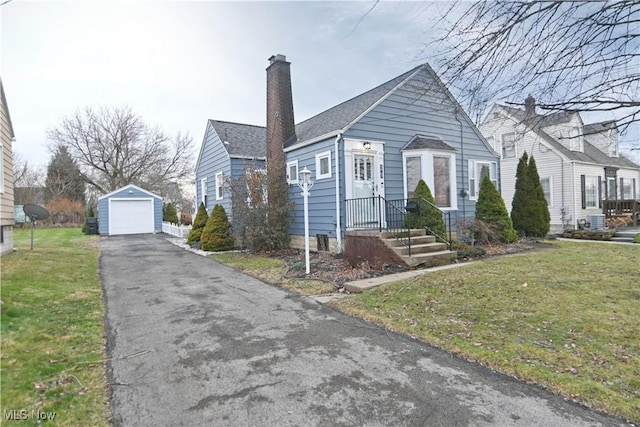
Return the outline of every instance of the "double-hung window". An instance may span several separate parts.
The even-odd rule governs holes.
[[[599,205],[599,197],[600,177],[597,176],[581,175],[582,205],[582,209],[591,208],[597,208]]]
[[[200,202],[204,204],[205,208],[207,207],[207,179],[206,177],[201,179],[200,184],[200,192],[201,198]]]
[[[223,198],[224,177],[223,172],[219,172],[215,174],[216,190],[216,200],[219,200],[224,199]]]
[[[542,177],[544,178],[540,178],[540,181],[547,204],[549,207],[553,206],[552,189],[552,178],[550,177]]]
[[[474,160],[470,159],[468,162],[469,186],[469,200],[477,200],[481,184],[484,177],[488,176],[496,188],[498,188],[497,181],[497,162]]]
[[[293,161],[287,162],[287,183],[290,184],[297,184],[299,179],[298,176],[298,160]]]
[[[326,179],[327,178],[331,178],[331,151],[327,151],[316,155],[316,180]]]
[[[516,134],[514,132],[501,135],[502,145],[502,159],[515,158],[516,156]]]

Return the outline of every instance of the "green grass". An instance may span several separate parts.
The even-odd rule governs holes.
[[[493,259],[454,269],[431,273],[406,281],[401,281],[335,302],[336,306],[347,312],[412,336],[499,371],[542,386],[554,392],[592,407],[635,422],[640,422],[640,272],[640,248],[635,246],[592,243],[554,242],[549,250]]]
[[[303,295],[314,295],[332,292],[335,288],[334,284],[318,280],[286,277],[286,272],[287,266],[283,260],[259,256],[249,253],[235,253],[230,252],[217,254],[210,256],[215,260],[231,267],[251,276],[266,282],[271,283]]]
[[[3,425],[35,425],[34,412],[55,413],[55,420],[43,422],[48,425],[81,426],[108,426],[110,416],[108,405],[105,374],[105,360],[102,294],[98,274],[98,236],[85,236],[77,229],[35,229],[34,249],[30,251],[30,230],[14,230],[14,245],[19,251],[1,257],[2,277],[0,290],[3,303],[1,315],[1,400]],[[23,411],[28,421],[6,421],[6,411]]]

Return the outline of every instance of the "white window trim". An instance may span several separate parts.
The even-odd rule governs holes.
[[[482,160],[468,159],[468,176],[469,196],[469,200],[477,201],[478,199],[480,188],[481,183],[477,175],[478,171],[478,165],[485,164],[489,165],[490,174],[490,178],[493,183],[498,191],[500,191],[498,186],[497,167],[497,162],[486,160]],[[471,172],[473,169],[473,176],[471,176]],[[471,191],[473,186],[474,192]]]
[[[215,182],[216,200],[222,200],[224,195],[223,194],[223,189],[224,183],[223,172],[219,172],[215,174]],[[222,180],[222,184],[220,186],[219,183],[219,176]]]
[[[205,177],[200,179],[200,194],[201,198],[200,201],[205,204],[205,209],[206,207],[206,202],[205,198],[208,194],[207,193],[207,178]]]
[[[509,159],[518,158],[517,146],[516,141],[517,136],[515,132],[510,132],[501,135],[500,142],[501,146],[500,147],[500,155],[502,159]],[[505,158],[504,153],[505,141],[504,143],[505,136],[509,136],[507,135],[513,135],[513,151],[514,155],[510,157],[506,157]]]
[[[422,178],[427,184],[432,192],[434,192],[433,156],[446,157],[450,157],[450,163],[449,179],[450,185],[450,196],[451,206],[445,207],[438,206],[438,208],[444,211],[453,211],[457,210],[458,193],[457,191],[456,168],[456,154],[451,151],[429,150],[408,150],[403,153],[402,163],[403,175],[404,198],[407,198],[408,191],[407,184],[406,157],[421,157],[422,160],[421,165]]]
[[[584,187],[585,195],[585,209],[591,209],[598,208],[599,206],[598,200],[600,196],[601,189],[598,188],[598,176],[590,175],[585,175],[585,189]],[[593,204],[590,204],[590,201],[588,197],[588,184],[592,184],[595,191],[594,199],[592,200]]]
[[[548,206],[548,207],[552,207],[554,206],[553,189],[553,180],[552,176],[547,176],[540,178],[541,183],[543,179],[548,179],[549,183],[549,200],[547,200]]]
[[[299,180],[298,176],[299,172],[298,160],[293,161],[287,162],[287,170],[286,168],[287,174],[287,183],[290,184],[298,184]],[[296,169],[296,173],[294,177],[290,177],[290,170],[294,165]]]
[[[326,179],[331,178],[332,174],[331,155],[331,151],[326,151],[315,155],[316,169],[316,180]],[[320,163],[323,158],[328,158],[328,173],[322,174],[320,171]]]

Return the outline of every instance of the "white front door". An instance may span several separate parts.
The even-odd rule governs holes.
[[[360,200],[355,200],[354,221],[354,225],[359,226],[377,222],[376,195],[376,190],[374,168],[374,156],[366,154],[354,154],[353,185],[353,197]]]

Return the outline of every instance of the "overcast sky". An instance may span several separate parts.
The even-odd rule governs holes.
[[[426,61],[433,62],[424,46],[436,34],[432,26],[438,16],[451,3],[381,2],[367,15],[374,2],[159,2],[155,1],[63,2],[14,0],[0,7],[1,41],[0,71],[16,136],[15,150],[35,164],[47,164],[50,155],[46,148],[46,129],[54,127],[59,119],[87,106],[128,106],[149,124],[159,126],[169,134],[189,132],[198,152],[208,118],[260,125],[265,123],[266,69],[270,55],[283,53],[292,64],[292,82],[296,123],[378,85]]]

